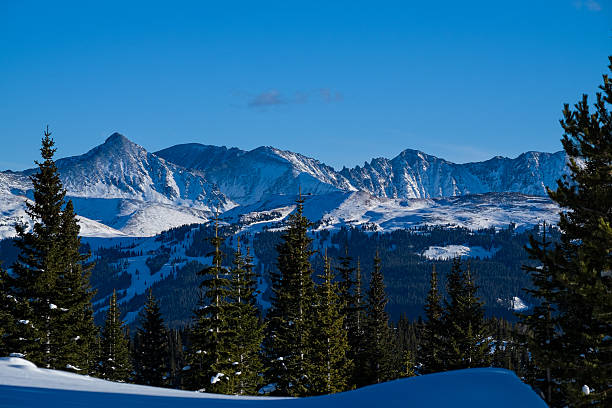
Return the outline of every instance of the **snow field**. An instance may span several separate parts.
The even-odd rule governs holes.
[[[403,379],[366,387],[353,391],[326,396],[291,399],[267,397],[235,396],[202,393],[111,382],[77,374],[39,368],[22,358],[5,357],[0,359],[0,407],[45,407],[52,408],[85,407],[89,408],[128,407],[143,407],[154,408],[171,406],[185,408],[196,407],[223,408],[240,407],[244,408],[309,407],[323,408],[332,407],[370,408],[375,407],[393,408],[398,407],[437,407],[478,408],[482,407],[511,408],[546,407],[545,403],[509,370],[489,368],[461,370]]]

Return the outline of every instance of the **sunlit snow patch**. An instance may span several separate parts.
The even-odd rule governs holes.
[[[513,297],[509,299],[503,299],[499,298],[496,300],[498,304],[502,305],[513,311],[523,311],[529,309],[529,305],[526,303],[520,298],[516,296]]]
[[[446,260],[458,257],[469,257],[474,258],[478,257],[482,259],[485,258],[489,258],[497,252],[498,248],[494,248],[487,250],[479,246],[471,247],[460,245],[448,245],[446,246],[431,246],[422,253],[422,256],[428,259],[435,260]]]

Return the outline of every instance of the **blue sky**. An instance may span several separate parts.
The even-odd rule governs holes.
[[[556,151],[561,149],[559,119],[563,103],[575,103],[582,93],[594,94],[607,67],[607,56],[612,53],[612,0],[498,1],[329,1],[113,2],[45,2],[0,0],[0,170],[29,168],[37,157],[42,128],[48,123],[57,141],[59,157],[84,153],[117,130],[152,152],[177,143],[197,142],[249,149],[267,144],[312,156],[337,168],[359,164],[373,157],[392,157],[408,147],[459,162],[482,160],[498,155],[513,157],[526,150]]]

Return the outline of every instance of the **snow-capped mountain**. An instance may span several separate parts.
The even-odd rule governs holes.
[[[296,194],[299,185],[305,193],[319,194],[335,191],[365,191],[380,198],[423,198],[444,197],[493,192],[513,192],[531,195],[546,196],[546,187],[554,187],[557,179],[567,172],[566,155],[562,151],[555,153],[527,152],[514,159],[499,156],[483,162],[458,164],[411,149],[405,150],[393,159],[381,158],[372,159],[370,163],[350,169],[344,168],[339,172],[316,160],[299,154],[268,147],[262,147],[249,151],[202,145],[192,143],[168,148],[156,153],[167,160],[184,167],[203,171],[231,199],[241,204],[253,204],[269,194]]]
[[[225,211],[236,206],[198,171],[186,169],[148,152],[142,147],[130,141],[122,135],[114,133],[102,144],[82,155],[59,159],[56,163],[68,197],[73,200],[77,213],[83,218],[82,233],[88,235],[100,233],[100,224],[109,227],[105,234],[152,235],[177,225],[206,222],[215,211]],[[28,176],[37,170],[32,169],[22,172],[0,172],[0,194],[3,198],[0,232],[3,237],[12,235],[14,222],[24,219],[25,199],[31,195],[31,183]]]
[[[554,187],[555,181],[567,172],[565,152],[554,153],[527,152],[514,159],[499,156],[483,162],[457,164],[414,150],[407,149],[393,159],[377,158],[368,163],[351,169],[344,168],[340,173],[357,189],[368,192],[378,197],[401,198],[420,198],[445,197],[493,192],[513,192],[542,196],[546,195],[546,187]]]
[[[457,164],[414,150],[406,150],[393,159],[378,158],[355,168],[337,171],[315,159],[270,147],[260,147],[250,151],[193,143],[173,146],[153,154],[118,133],[114,133],[102,144],[82,155],[60,159],[56,162],[62,181],[82,220],[83,235],[111,235],[150,236],[177,225],[206,222],[215,210],[226,214],[224,218],[247,224],[254,220],[282,219],[289,213],[299,189],[308,199],[307,216],[324,228],[345,225],[364,225],[376,229],[394,229],[419,224],[452,224],[478,228],[483,225],[537,222],[536,218],[555,218],[557,210],[547,199],[530,198],[524,195],[545,196],[546,186],[551,186],[567,171],[565,153],[527,152],[514,159],[496,157],[484,162]],[[25,219],[25,199],[32,194],[29,177],[36,169],[21,172],[0,172],[0,237],[12,236],[14,222]],[[474,196],[483,193],[508,193],[500,196]]]
[[[155,153],[169,161],[187,168],[193,168],[204,171],[207,178],[216,184],[222,192],[232,200],[243,205],[255,203],[268,195],[283,194],[294,196],[300,188],[306,193],[321,194],[336,191],[352,191],[356,190],[346,179],[332,168],[314,159],[299,154],[270,147],[260,147],[250,151],[242,151],[236,148],[230,149],[194,144],[175,146]]]
[[[167,204],[185,205],[206,210],[223,209],[232,206],[223,194],[213,185],[206,180],[202,174],[176,165],[148,152],[142,147],[130,141],[120,133],[114,133],[101,145],[94,148],[83,155],[59,159],[56,163],[64,185],[70,196],[93,198],[120,198]]]

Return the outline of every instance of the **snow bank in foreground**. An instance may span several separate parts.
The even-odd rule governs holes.
[[[482,407],[511,408],[546,407],[543,401],[527,386],[508,370],[491,368],[463,370],[404,379],[367,387],[354,391],[329,396],[295,399],[226,396],[115,383],[70,373],[39,368],[24,359],[12,357],[0,358],[0,407],[84,407],[91,408],[104,407],[143,407],[152,408],[172,406],[179,407],[241,407],[245,408],[310,407],[322,408],[331,407],[383,407],[387,408],[400,407]]]

